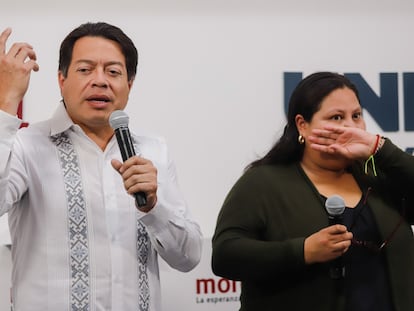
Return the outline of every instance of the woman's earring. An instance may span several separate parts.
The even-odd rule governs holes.
[[[298,140],[299,144],[304,144],[305,140],[303,136],[301,134],[298,136]]]

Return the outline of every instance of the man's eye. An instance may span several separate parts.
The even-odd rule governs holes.
[[[333,115],[331,119],[337,121],[342,120],[342,116],[338,115],[334,115],[334,117]]]
[[[108,73],[112,76],[117,76],[121,75],[121,72],[117,70],[108,70]]]
[[[90,72],[90,69],[88,68],[78,68],[77,71],[82,73],[86,73]]]

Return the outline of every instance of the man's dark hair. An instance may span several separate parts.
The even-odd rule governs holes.
[[[103,22],[99,22],[95,23],[86,23],[81,25],[69,33],[61,43],[59,57],[59,65],[58,70],[62,73],[64,77],[67,77],[68,69],[72,59],[73,48],[76,41],[81,38],[86,36],[95,37],[100,37],[111,40],[118,43],[125,58],[128,80],[131,81],[135,78],[138,61],[138,52],[133,42],[120,28]]]

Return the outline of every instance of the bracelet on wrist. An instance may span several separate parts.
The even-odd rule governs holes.
[[[376,134],[376,140],[373,148],[371,152],[371,155],[375,155],[382,147],[385,141],[385,137],[381,136],[378,134]]]
[[[375,164],[374,155],[381,149],[385,142],[385,137],[381,136],[378,133],[376,136],[376,140],[373,148],[371,154],[365,162],[365,169],[364,167],[365,174],[368,174],[368,164],[371,163],[372,165],[372,169],[374,176],[378,176],[377,175]]]
[[[380,136],[379,134],[376,134],[376,140],[373,148],[370,154],[373,155],[376,153],[378,146],[379,146]]]
[[[375,154],[381,149],[385,142],[385,137],[381,136],[378,142],[378,144],[374,153]]]

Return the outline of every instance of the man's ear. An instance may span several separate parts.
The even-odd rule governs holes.
[[[129,89],[130,91],[134,83],[135,79],[136,78],[133,78],[128,81]]]
[[[66,79],[61,71],[58,71],[58,83],[62,94],[62,90],[64,85],[65,78]]]

